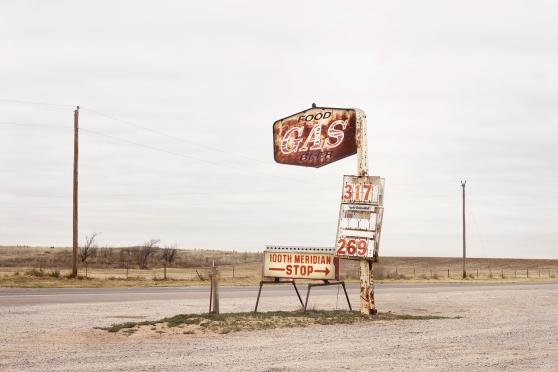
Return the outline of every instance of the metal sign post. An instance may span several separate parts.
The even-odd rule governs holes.
[[[364,257],[360,262],[360,291],[361,313],[369,315],[370,314],[376,314],[377,312],[375,305],[374,294],[373,269],[373,261]],[[358,109],[356,111],[357,117],[356,128],[357,150],[357,174],[360,176],[368,176],[367,136],[366,129],[366,115],[363,110]]]

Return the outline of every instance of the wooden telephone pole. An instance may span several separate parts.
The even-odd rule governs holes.
[[[78,105],[74,111],[74,152],[73,175],[73,234],[72,257],[72,275],[74,278],[77,277],[78,272],[77,268],[78,234],[78,165],[79,143],[78,144],[79,137],[78,133],[79,127],[78,123],[79,117],[79,107]]]
[[[463,242],[463,279],[467,278],[466,277],[466,228],[465,207],[465,193],[466,179],[465,181],[461,181],[462,191],[462,210],[463,238],[462,236]]]

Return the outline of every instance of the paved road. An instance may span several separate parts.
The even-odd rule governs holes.
[[[157,300],[202,299],[208,297],[209,287],[145,287],[143,288],[0,288],[0,306],[57,304],[74,303],[129,302],[134,301]],[[488,283],[447,283],[425,284],[381,284],[376,286],[377,294],[388,293],[417,289],[424,293],[435,292],[444,292],[490,290],[528,290],[544,288],[547,286],[558,285],[558,282],[535,282],[531,283],[510,284]],[[258,291],[258,286],[237,286],[235,287],[222,287],[220,291],[221,298],[255,299]],[[264,286],[262,297],[275,296],[289,296],[290,292],[294,297],[294,291],[290,285],[270,286]],[[312,293],[321,293],[325,291],[336,292],[336,287],[317,287],[312,289]],[[358,293],[358,285],[348,285],[348,291],[353,299]],[[298,285],[302,295],[306,294],[306,286]]]

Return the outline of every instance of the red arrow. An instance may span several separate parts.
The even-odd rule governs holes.
[[[321,272],[325,273],[326,277],[329,273],[330,271],[326,266],[325,270],[314,270],[314,272]]]
[[[284,268],[274,268],[270,267],[269,270],[278,271],[283,271],[286,269]]]

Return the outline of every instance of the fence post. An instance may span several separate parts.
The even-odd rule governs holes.
[[[210,312],[215,314],[219,314],[219,272],[217,266],[215,265],[215,261],[213,261],[211,272],[211,289],[210,308]]]
[[[476,273],[476,277],[478,280],[479,276],[479,270],[477,266]]]
[[[529,278],[529,270],[527,267],[526,272],[526,277]]]
[[[129,265],[127,261],[126,263],[126,280],[128,280],[129,269]]]

